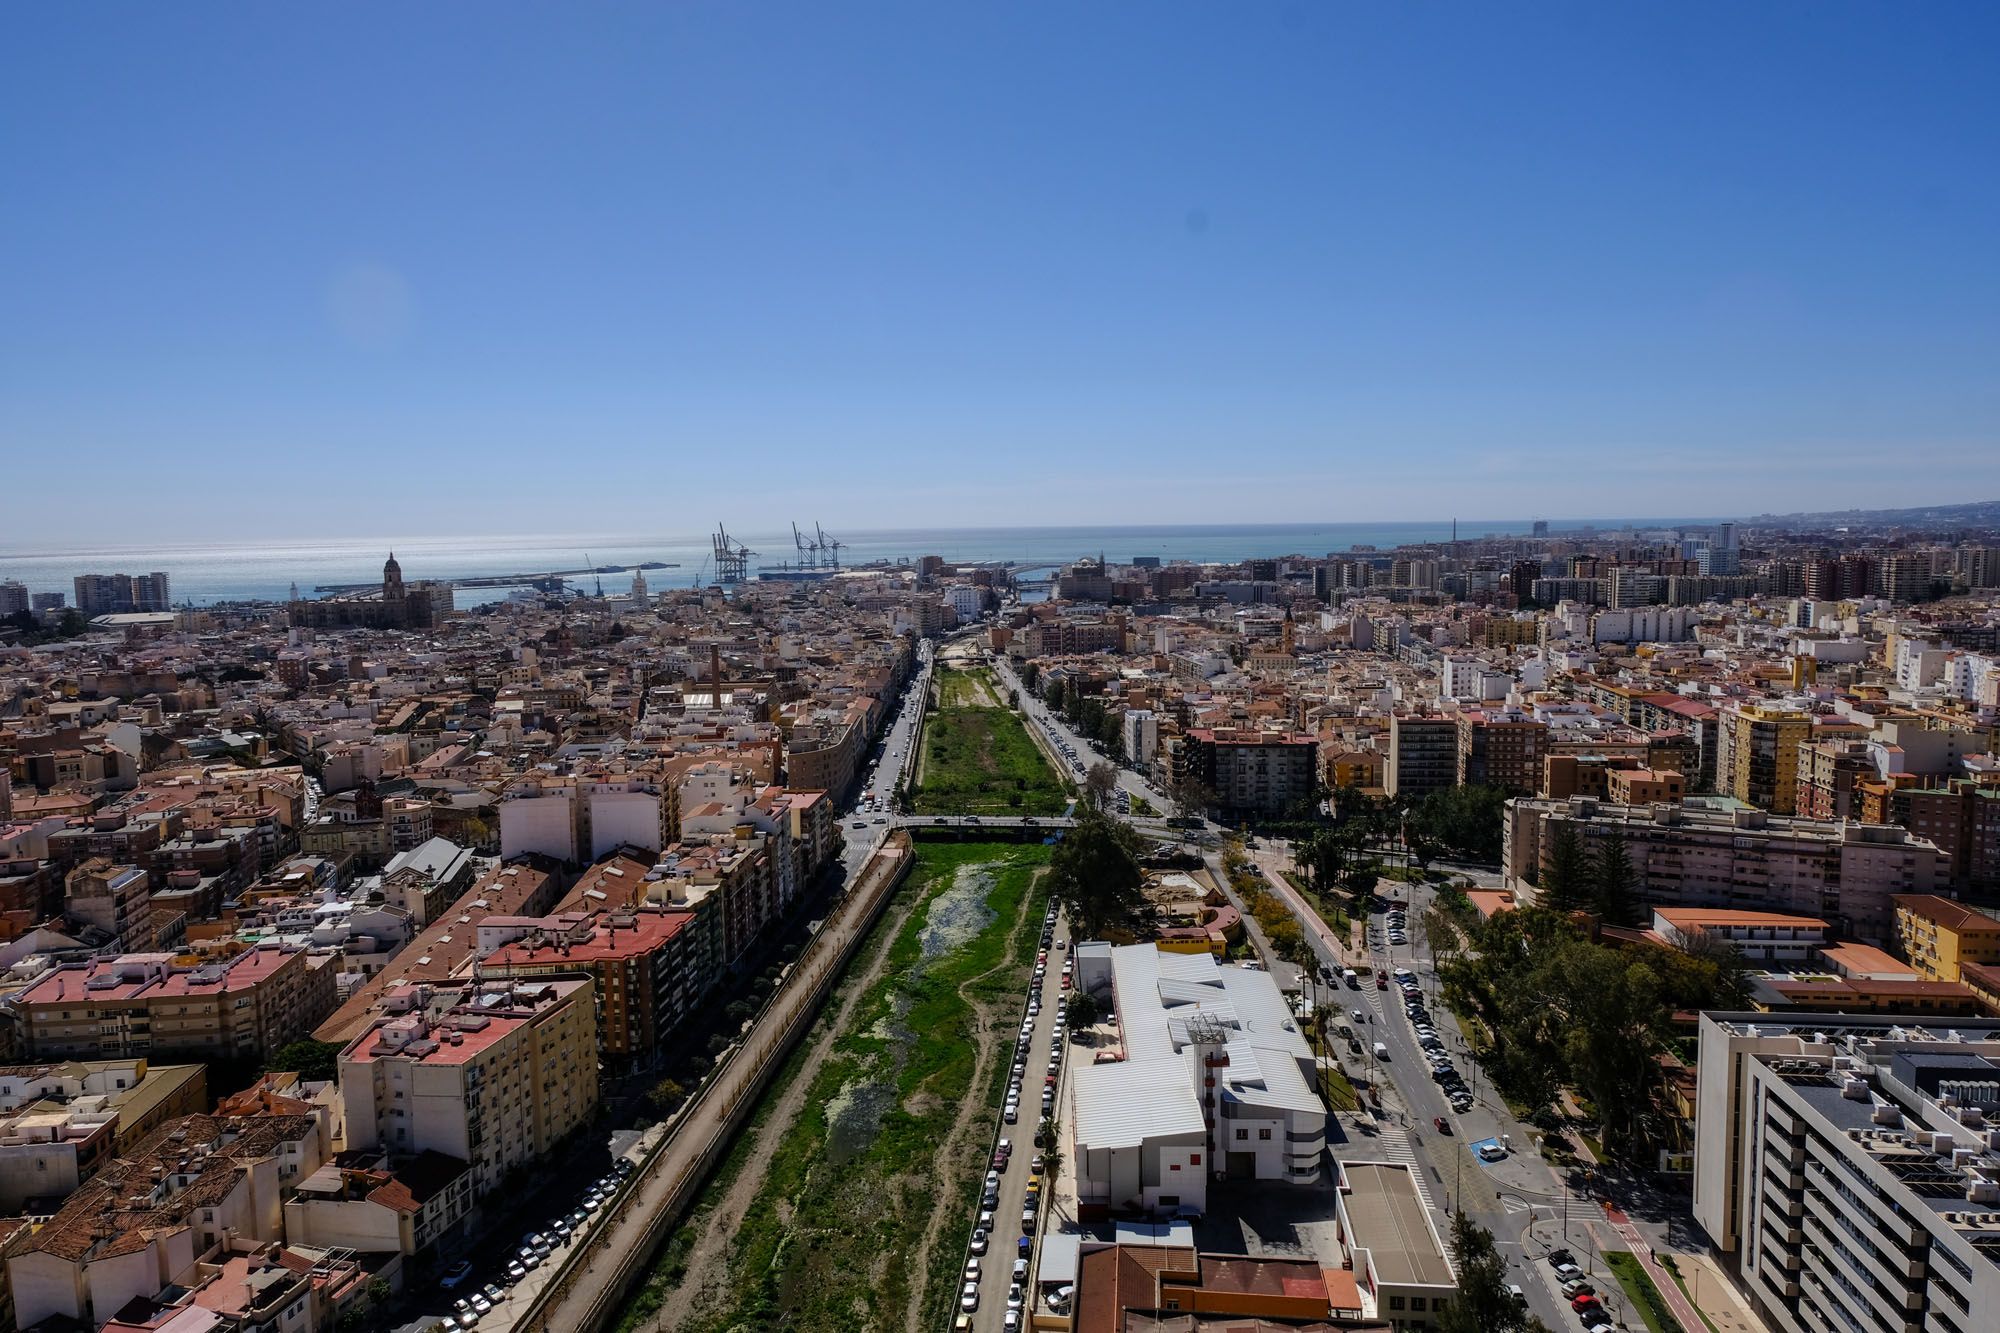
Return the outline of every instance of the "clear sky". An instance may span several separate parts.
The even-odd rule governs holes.
[[[1417,519],[1447,514],[1696,515],[2000,497],[2000,4],[807,3],[479,4],[18,4],[0,26],[0,527],[33,540],[344,533],[776,528],[792,517],[851,528],[950,524]]]

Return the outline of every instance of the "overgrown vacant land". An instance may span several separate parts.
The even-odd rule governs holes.
[[[917,790],[911,806],[919,814],[1049,815],[1061,813],[1068,801],[1065,791],[1028,734],[1020,717],[1002,704],[989,672],[944,669],[936,673],[940,704],[927,721]]]
[[[995,1129],[1011,1034],[1037,943],[1046,896],[1037,879],[1048,848],[1007,844],[925,844],[914,871],[882,919],[894,942],[867,950],[868,961],[819,1031],[766,1095],[756,1130],[744,1136],[705,1207],[675,1236],[623,1326],[715,1333],[738,1329],[925,1331],[946,1326],[981,1168]]]

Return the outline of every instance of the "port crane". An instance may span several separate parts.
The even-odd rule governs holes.
[[[730,537],[720,524],[712,540],[712,552],[718,574],[718,581],[726,585],[744,582],[747,577],[748,559],[758,553]]]
[[[801,571],[830,571],[839,569],[839,552],[845,545],[827,534],[816,522],[811,536],[802,532],[796,522],[792,522],[792,528],[797,556],[795,565],[789,567]]]

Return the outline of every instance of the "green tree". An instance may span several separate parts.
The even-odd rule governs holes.
[[[1459,1290],[1432,1323],[1438,1333],[1550,1333],[1546,1325],[1530,1312],[1524,1299],[1510,1292],[1505,1261],[1498,1253],[1491,1234],[1458,1210],[1452,1218],[1452,1235]]]
[[[1427,794],[1412,811],[1410,826],[1414,852],[1416,838],[1427,839],[1454,856],[1482,862],[1498,861],[1502,852],[1506,791],[1500,787],[1480,784],[1448,788]]]
[[[1051,857],[1048,872],[1051,897],[1068,913],[1078,939],[1100,938],[1106,927],[1123,921],[1144,904],[1139,839],[1130,827],[1087,806],[1080,808],[1078,823],[1060,840]]]
[[[687,1093],[683,1085],[669,1077],[658,1082],[646,1094],[646,1102],[656,1115],[663,1117],[671,1114],[686,1099]]]
[[[1100,810],[1107,809],[1118,785],[1117,770],[1109,763],[1101,760],[1092,764],[1086,772],[1084,782],[1085,789],[1093,804]]]
[[[1557,821],[1549,836],[1549,845],[1540,876],[1541,904],[1551,910],[1566,913],[1582,907],[1587,900],[1591,867],[1580,840],[1568,821]]]
[[[1381,870],[1380,864],[1371,858],[1356,858],[1343,869],[1340,883],[1348,898],[1350,911],[1357,914],[1365,911],[1368,903],[1374,894]]]
[[[1596,909],[1605,924],[1628,927],[1638,924],[1637,879],[1631,863],[1628,845],[1622,831],[1613,828],[1608,835],[1595,840],[1591,853]]]
[[[1168,793],[1174,804],[1177,816],[1184,820],[1200,818],[1217,803],[1216,793],[1197,777],[1190,775],[1171,783]]]
[[[1072,994],[1065,1007],[1065,1016],[1070,1028],[1086,1028],[1098,1022],[1100,1007],[1097,1000],[1087,992],[1078,990]]]
[[[288,1044],[278,1049],[271,1058],[267,1068],[272,1072],[291,1072],[299,1074],[303,1079],[316,1082],[333,1080],[337,1077],[339,1052],[342,1044],[303,1039]]]

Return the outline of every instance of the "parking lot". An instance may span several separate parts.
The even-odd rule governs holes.
[[[1052,911],[1045,919],[1036,967],[1023,1001],[997,1139],[989,1156],[978,1215],[971,1219],[955,1325],[956,1333],[1010,1333],[1025,1326],[1035,1245],[1045,1226],[1051,1223],[1041,1128],[1044,1118],[1060,1115],[1063,1051],[1068,1032],[1062,1016],[1070,954],[1068,925]]]
[[[489,1330],[509,1327],[592,1224],[614,1208],[635,1165],[630,1156],[619,1156],[604,1166],[601,1174],[580,1188],[573,1182],[543,1191],[514,1211],[519,1216],[547,1218],[513,1240],[499,1228],[475,1254],[446,1266],[431,1291],[411,1291],[412,1303],[420,1317],[435,1316],[445,1333],[477,1328]]]

